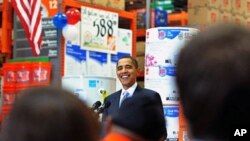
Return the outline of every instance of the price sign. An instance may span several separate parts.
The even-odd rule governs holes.
[[[53,17],[58,11],[58,0],[42,0],[42,17]]]
[[[81,46],[87,50],[97,51],[109,53],[116,53],[117,48],[116,43],[117,36],[118,30],[118,14],[116,13],[111,12],[92,8],[86,7],[81,7]]]

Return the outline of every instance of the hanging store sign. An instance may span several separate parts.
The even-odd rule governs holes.
[[[118,32],[118,15],[117,13],[86,7],[81,7],[81,46],[87,50],[97,51],[109,53],[116,53],[117,48],[116,44]]]
[[[58,13],[58,0],[42,0],[42,7],[41,5],[42,9],[42,17],[49,17],[51,18]]]

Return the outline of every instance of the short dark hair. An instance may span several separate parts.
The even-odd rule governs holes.
[[[133,65],[134,63],[135,68],[138,68],[138,61],[134,58],[132,56],[126,55],[121,57],[120,57],[117,62],[116,66],[118,66],[118,64],[119,60],[123,59],[127,59],[126,58],[131,60],[132,62]]]
[[[50,87],[40,87],[42,88],[37,88],[26,90],[19,94],[13,106],[11,111],[8,116],[4,121],[2,129],[2,136],[1,140],[8,141],[18,141],[16,140],[25,141],[31,140],[34,141],[67,141],[71,140],[78,141],[95,141],[99,140],[99,125],[97,117],[90,109],[86,104],[73,94],[69,92],[63,90]]]
[[[178,85],[182,105],[193,136],[199,138],[209,137],[219,139],[228,139],[232,127],[235,126],[245,124],[249,124],[249,116],[250,106],[248,97],[250,93],[250,31],[242,27],[233,25],[219,25],[215,27],[208,29],[204,32],[200,33],[184,46],[179,55],[177,66],[177,87]]]

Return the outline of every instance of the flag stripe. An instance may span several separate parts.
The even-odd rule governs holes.
[[[12,3],[13,7],[16,12],[17,16],[18,16],[22,26],[23,26],[24,30],[25,30],[26,37],[29,38],[30,36],[30,32],[26,32],[27,31],[29,31],[29,27],[26,21],[28,21],[26,17],[27,17],[26,14],[23,14],[24,17],[18,15],[23,15],[21,14],[22,12],[25,13],[23,9],[21,7],[19,10],[18,6],[20,6],[20,1],[15,1],[13,0]],[[25,17],[26,20],[24,20]]]
[[[40,53],[42,42],[42,35],[41,8],[41,0],[13,0],[11,1],[15,11],[25,31],[25,33],[30,45],[35,56],[39,55]]]
[[[20,1],[17,0],[17,6],[19,7],[17,7],[20,12],[22,15],[21,16],[24,20],[24,21],[27,25],[27,27],[30,23],[30,17],[29,19],[30,15],[29,13],[30,13],[29,7],[27,7],[26,3],[28,2],[26,0]]]
[[[34,27],[37,22],[35,19],[38,19],[38,17],[40,9],[40,3],[39,5],[38,1],[34,2],[33,3],[31,6],[31,9],[34,9],[32,13],[31,20],[31,33],[34,29]]]
[[[37,53],[39,52],[40,54],[40,48],[38,43],[39,43],[38,41],[41,36],[42,33],[41,28],[42,30],[41,25],[41,20],[37,21],[36,19],[41,19],[41,15],[40,10],[41,1],[33,0],[31,0],[31,8],[34,9],[32,13],[31,28],[32,33],[31,37],[34,43],[34,47]]]

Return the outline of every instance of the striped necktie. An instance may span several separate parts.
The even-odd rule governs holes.
[[[119,108],[120,107],[124,100],[129,97],[129,92],[125,91],[124,91],[122,95],[123,96],[120,102]]]

